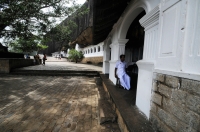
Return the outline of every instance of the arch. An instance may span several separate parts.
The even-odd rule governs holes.
[[[145,9],[142,8],[137,8],[136,10],[131,13],[131,17],[129,17],[123,21],[120,27],[119,32],[118,38],[121,39],[125,39],[129,28],[134,19]]]
[[[88,53],[89,55],[90,51],[88,48]]]
[[[94,53],[96,53],[96,47],[94,47]]]
[[[91,53],[93,53],[92,47],[91,49]]]
[[[127,11],[123,17],[123,19],[118,30],[118,39],[125,39],[126,37],[127,32],[131,24],[136,17],[143,11],[147,12],[146,13],[150,11],[152,8],[153,7],[157,4],[154,4],[159,2],[156,2],[160,0],[158,0],[155,2],[150,3],[146,0],[139,0],[141,1],[137,0],[139,1],[133,2],[130,4],[128,9],[127,10]]]
[[[134,20],[136,20],[136,18],[143,10],[147,14],[159,4],[161,0],[136,0],[131,2],[119,22],[119,24],[116,35],[116,39],[118,39],[117,41],[125,40],[128,32],[129,28]],[[148,87],[149,88],[147,92],[146,91],[146,95],[151,96],[151,91],[149,90],[152,86],[151,81],[150,81],[146,84],[144,89],[144,84],[143,86],[144,81],[142,80],[148,80],[149,77],[151,73],[145,69],[146,63],[140,63],[142,61],[139,61],[135,60],[137,61],[136,63],[137,65],[132,66],[137,68],[134,68],[134,78],[136,72],[137,75],[136,76],[137,79],[132,78],[134,79],[131,80],[137,80],[137,81],[133,83],[133,84],[136,89],[136,100],[135,104],[149,119],[150,105],[150,99],[146,98],[144,100],[143,94],[144,94],[143,90]],[[134,51],[132,52],[128,52],[131,53],[137,53]],[[142,72],[143,73],[139,72],[137,72],[141,70]],[[127,44],[126,42],[122,44]],[[140,22],[139,25],[141,25]],[[140,50],[141,49],[137,50],[140,51]],[[133,71],[131,72],[132,74],[133,72]]]
[[[100,52],[100,46],[98,46],[98,52]]]

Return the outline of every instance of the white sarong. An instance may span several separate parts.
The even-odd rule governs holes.
[[[130,88],[130,77],[126,74],[125,70],[126,66],[126,62],[124,62],[118,61],[116,64],[115,68],[117,68],[117,76],[118,76],[120,80],[120,84],[126,89],[129,90]]]

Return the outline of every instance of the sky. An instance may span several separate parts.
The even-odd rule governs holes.
[[[80,4],[84,4],[86,0],[77,0],[77,3]]]
[[[81,4],[83,4],[87,1],[85,0],[76,0],[76,3]],[[4,46],[3,42],[3,39],[1,37],[0,40],[0,44],[1,42]],[[60,23],[59,20],[58,23]]]

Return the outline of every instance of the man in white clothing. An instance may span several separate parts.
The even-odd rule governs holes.
[[[125,59],[125,55],[120,55],[120,61],[117,62],[115,68],[115,77],[120,79],[120,83],[122,87],[125,87],[123,88],[129,90],[130,88],[130,78],[126,73],[127,63],[126,65]]]

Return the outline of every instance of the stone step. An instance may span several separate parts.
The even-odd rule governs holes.
[[[123,96],[123,92],[129,92],[131,91],[126,91],[117,87],[108,79],[106,75],[102,74],[100,74],[100,76],[103,82],[103,86],[107,94],[108,95],[114,109],[115,109],[115,113],[117,114],[117,121],[121,130],[121,131],[130,132],[155,132],[152,126],[152,125],[144,114],[138,109],[136,105],[131,105],[127,102],[125,97]],[[130,99],[132,99],[131,97]]]
[[[65,71],[61,70],[63,71],[59,70],[61,71],[57,70],[39,70],[41,71],[37,70],[15,70],[17,71],[13,71],[9,74],[14,75],[23,75],[38,76],[83,76],[94,77],[98,77],[99,75],[99,73],[95,71]]]
[[[112,123],[117,121],[117,115],[116,115],[114,110],[112,108],[112,104],[107,100],[99,100],[98,104],[98,108],[99,112],[98,111],[99,115],[99,123],[101,124],[110,123],[108,122]]]
[[[97,77],[98,78],[94,78],[96,79],[96,83],[98,88],[99,94],[98,106],[99,122],[101,125],[107,123],[105,124],[110,123],[115,123],[117,120],[117,115],[116,115],[111,103],[109,100],[108,96],[104,90],[104,87],[103,89],[101,78]]]
[[[40,72],[46,73],[50,73],[48,72],[55,73],[99,73],[96,71],[89,71],[75,70],[12,70],[11,73],[15,73],[18,72],[16,73],[20,72],[23,73],[21,72],[28,73],[26,72],[33,73],[42,73]]]

